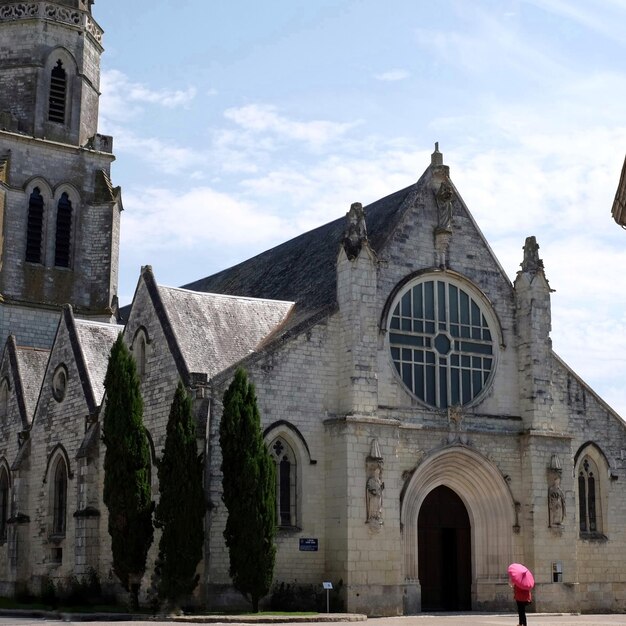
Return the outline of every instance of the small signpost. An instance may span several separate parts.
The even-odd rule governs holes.
[[[329,591],[333,589],[333,587],[332,582],[323,582],[323,587],[326,591],[327,603],[327,613],[329,613]]]

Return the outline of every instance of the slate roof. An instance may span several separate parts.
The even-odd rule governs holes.
[[[119,333],[123,331],[123,327],[117,325],[74,319],[75,328],[79,344],[83,354],[85,365],[96,405],[100,405],[104,394],[104,383],[110,350]]]
[[[208,277],[186,284],[184,288],[198,291],[291,301],[297,304],[285,327],[285,331],[293,329],[310,319],[336,308],[336,262],[346,227],[346,218],[342,217],[308,232],[230,268]],[[381,250],[404,212],[424,182],[428,169],[418,182],[364,207],[369,244],[375,251]]]
[[[232,365],[252,352],[286,320],[293,306],[292,302],[229,296],[220,294],[202,293],[158,285],[157,290],[168,321],[189,372],[207,373],[210,377]]]
[[[25,405],[26,416],[28,423],[32,422],[33,415],[39,395],[50,353],[51,352],[47,350],[16,346],[16,353],[17,364],[19,371],[19,375],[22,387],[22,393]]]

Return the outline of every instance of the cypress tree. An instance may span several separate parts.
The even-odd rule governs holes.
[[[196,569],[201,558],[204,539],[204,516],[206,509],[202,478],[203,464],[197,451],[196,432],[191,400],[183,384],[179,381],[170,410],[165,445],[161,459],[158,464],[160,499],[155,512],[155,525],[162,530],[159,546],[158,568],[159,572],[159,596],[167,600],[172,608],[177,608],[181,599],[192,593],[199,580]]]
[[[125,589],[131,593],[131,604],[134,609],[138,608],[138,598],[140,582],[145,570],[147,554],[153,538],[151,490],[150,480],[151,464],[149,446],[142,420],[143,404],[140,392],[140,384],[134,360],[120,334],[112,347],[105,379],[106,402],[103,423],[103,440],[106,447],[104,462],[104,502],[108,509],[108,529],[112,542],[113,569]]]
[[[228,511],[228,516],[224,535],[230,558],[230,575],[235,587],[251,600],[254,612],[258,612],[259,600],[269,592],[272,582],[276,550],[274,543],[276,524],[275,467],[263,440],[254,386],[248,381],[246,372],[240,368],[236,373],[233,381],[224,395],[222,420],[220,426],[220,442],[222,454],[223,493],[222,498]]]

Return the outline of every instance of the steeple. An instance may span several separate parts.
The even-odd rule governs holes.
[[[28,2],[0,0],[0,217],[2,224],[0,243],[0,338],[13,333],[19,345],[47,347],[51,344],[62,305],[71,304],[77,317],[106,321],[114,318],[117,299],[119,228],[121,201],[120,190],[111,184],[112,138],[97,134],[102,32],[91,13],[93,0],[32,0]]]

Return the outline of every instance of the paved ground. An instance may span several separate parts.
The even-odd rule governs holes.
[[[480,626],[517,626],[517,615],[512,613],[506,614],[453,614],[443,614],[388,618],[370,618],[365,622],[367,626],[463,626],[467,625]],[[567,615],[545,614],[528,614],[528,626],[603,626],[626,625],[626,615]],[[51,619],[39,619],[2,616],[0,620],[0,626],[37,626],[57,624],[61,625],[74,624],[78,626],[86,623],[82,621]],[[167,622],[155,620],[148,621],[97,621],[100,626],[155,626],[159,624],[176,624],[181,622]],[[233,626],[237,622],[229,620],[226,624]],[[194,623],[190,620],[184,620],[188,623]],[[350,624],[358,624],[357,621]]]

